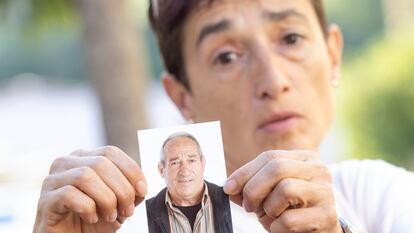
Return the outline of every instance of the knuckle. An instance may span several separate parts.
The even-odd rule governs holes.
[[[133,187],[129,187],[121,192],[117,195],[117,198],[119,202],[124,204],[127,205],[133,202],[135,198],[135,194],[133,189],[131,188]]]
[[[294,216],[289,214],[284,213],[280,218],[280,222],[283,228],[287,230],[287,232],[300,232],[297,230],[296,221],[296,220]]]
[[[266,151],[262,153],[264,158],[265,158],[266,161],[271,161],[277,158],[278,158],[278,157],[277,153],[281,151],[273,150],[268,150],[270,151]]]
[[[323,190],[325,191],[326,195],[332,197],[332,198],[334,197],[333,188],[331,184],[323,184]]]
[[[66,203],[72,200],[75,192],[76,192],[76,188],[74,186],[70,185],[67,185],[62,187],[57,191],[59,191],[58,194],[59,199]]]
[[[109,145],[102,148],[102,155],[105,156],[109,156],[109,157],[114,155],[120,153],[121,151],[118,147]]]
[[[96,171],[105,171],[111,162],[109,159],[103,156],[98,156],[94,158],[91,165],[91,168]]]
[[[269,162],[267,171],[269,176],[275,178],[279,178],[283,176],[283,174],[286,174],[288,168],[283,159],[273,159],[273,160]]]
[[[316,151],[310,150],[306,152],[309,154],[309,158],[312,160],[315,160],[319,158],[319,155]]]
[[[244,187],[243,192],[243,198],[247,200],[247,201],[251,201],[254,200],[257,195],[256,194],[257,188],[256,188],[249,184],[248,184]]]
[[[81,168],[76,168],[74,172],[74,183],[78,184],[89,183],[93,182],[93,180],[95,177],[95,173],[91,168],[87,167],[79,167]]]
[[[52,178],[53,175],[49,175],[45,177],[42,183],[42,187],[47,187],[51,185],[53,179]]]
[[[91,215],[95,213],[96,213],[96,208],[94,202],[90,203],[83,203],[79,208],[77,211],[78,213],[86,215]]]
[[[117,200],[116,196],[112,193],[113,194],[109,195],[108,196],[105,200],[103,204],[104,208],[106,207],[106,209],[115,209],[117,205]]]
[[[327,207],[325,212],[326,214],[326,222],[329,226],[334,225],[337,223],[338,216],[337,215],[336,210],[334,206],[331,206]]]
[[[279,182],[278,187],[277,189],[279,194],[282,199],[286,201],[290,199],[292,195],[293,187],[291,186],[293,186],[289,179],[284,179]]]
[[[329,169],[326,165],[319,161],[314,163],[315,171],[316,176],[319,177],[324,178],[322,179],[327,180],[331,181],[332,178],[331,173]]]
[[[84,149],[78,149],[74,151],[69,154],[73,156],[78,155],[84,154],[88,151]]]
[[[64,165],[65,164],[67,160],[67,156],[61,156],[63,157],[59,157],[55,159],[52,163],[50,168],[49,173],[50,174],[56,171],[62,167],[62,165]]]
[[[250,177],[249,178],[250,174],[250,173],[248,169],[242,168],[241,168],[231,175],[232,178],[238,181],[242,180],[246,180],[247,181]]]
[[[330,176],[330,172],[327,166],[321,163],[319,163],[319,172],[324,175],[326,176]]]
[[[38,212],[41,213],[42,213],[44,209],[45,210],[47,209],[48,203],[50,203],[51,198],[50,197],[50,193],[44,193],[39,197],[38,206],[37,204]]]
[[[42,193],[46,192],[51,191],[54,187],[55,182],[54,175],[49,175],[47,176],[46,176],[42,183]]]
[[[134,174],[138,174],[142,171],[141,170],[137,163],[133,162],[130,163],[129,162],[127,166],[126,164],[126,169],[125,167],[127,173]]]

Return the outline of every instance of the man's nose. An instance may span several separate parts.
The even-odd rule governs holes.
[[[185,175],[187,175],[189,172],[189,164],[185,162],[184,162],[180,164],[180,174]]]
[[[289,79],[287,70],[289,67],[287,61],[281,57],[277,55],[277,52],[265,48],[256,55],[257,57],[254,71],[253,72],[255,90],[255,94],[257,98],[262,100],[279,98],[279,96],[289,92],[291,88],[291,83]]]

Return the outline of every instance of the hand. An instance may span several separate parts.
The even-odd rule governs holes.
[[[67,156],[56,159],[51,167],[49,176],[44,179],[38,207],[33,233],[54,233],[97,232],[102,233],[116,232],[127,217],[132,216],[135,206],[142,202],[147,191],[147,185],[142,172],[137,163],[116,147],[108,146],[91,151],[79,150]]]
[[[312,151],[266,151],[250,162],[246,164],[234,172],[228,179],[224,187],[224,191],[229,194],[232,201],[242,206],[248,212],[254,212],[265,229],[269,232],[327,232],[331,233],[342,232],[337,216],[335,206],[330,173],[327,167],[320,162],[318,154]]]

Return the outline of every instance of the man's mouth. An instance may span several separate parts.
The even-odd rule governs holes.
[[[189,183],[193,181],[193,179],[182,179],[178,180],[178,183]]]
[[[258,129],[266,131],[264,132],[272,133],[279,132],[279,133],[288,131],[295,123],[303,117],[299,114],[292,112],[282,112],[278,113],[272,114],[267,118],[259,125]]]

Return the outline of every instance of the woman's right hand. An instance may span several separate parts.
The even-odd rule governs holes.
[[[134,209],[144,198],[147,192],[147,184],[144,176],[137,163],[117,147],[107,146],[90,151],[80,150],[74,152],[68,156],[60,157],[52,163],[49,174],[44,180],[38,204],[36,219],[33,231],[35,233],[83,233],[87,232],[94,233],[109,233],[116,232],[121,226],[125,219],[133,215]]]

